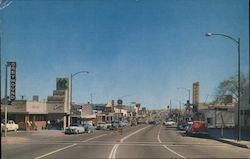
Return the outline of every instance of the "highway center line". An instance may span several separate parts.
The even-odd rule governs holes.
[[[116,152],[119,146],[119,144],[115,144],[112,149],[109,156],[109,159],[114,159],[116,154]],[[150,125],[149,126],[142,128],[126,136],[120,140],[121,143],[125,140],[133,135],[134,135],[139,132],[143,130],[144,129],[148,128]]]
[[[35,158],[35,159],[39,159],[50,155],[55,153],[66,149],[77,145],[75,142],[74,144],[72,144],[68,146],[55,150],[51,152],[45,154],[41,156]],[[101,134],[103,135],[96,136],[92,138],[82,141],[82,142],[86,142],[91,140],[94,139],[107,135],[108,134]]]
[[[56,150],[49,153],[43,155],[35,158],[35,159],[39,159],[50,155],[63,150],[74,146],[78,144],[73,144],[68,146],[67,146]]]
[[[107,135],[108,134],[104,134],[90,138],[86,140],[80,141],[82,142],[86,142],[100,137]]]
[[[185,157],[179,154],[165,145],[162,145],[164,148],[178,156],[185,159]],[[163,142],[160,140],[159,134],[160,136],[160,131],[162,127],[162,124],[159,129],[158,136],[157,134],[157,138],[160,144],[161,143]]]

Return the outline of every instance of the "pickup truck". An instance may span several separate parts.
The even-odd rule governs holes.
[[[186,134],[190,136],[201,135],[208,135],[208,130],[206,126],[205,121],[194,121],[188,125],[186,129]]]
[[[18,124],[14,124],[16,123],[12,120],[10,120],[7,122],[7,126],[6,127],[7,127],[7,131],[17,131],[19,127]],[[1,123],[1,127],[2,131],[5,131],[5,125],[4,123]]]

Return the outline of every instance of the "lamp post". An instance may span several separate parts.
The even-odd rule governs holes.
[[[73,89],[72,85],[72,81],[73,77],[77,75],[78,74],[83,73],[87,73],[87,74],[90,72],[86,71],[80,71],[78,72],[77,72],[73,74],[71,74],[70,83],[71,81],[70,85],[70,89],[71,87],[70,92],[70,122],[72,125],[72,112],[73,114],[72,109],[72,87]]]
[[[238,100],[237,115],[237,127],[236,125],[237,133],[237,141],[241,140],[240,139],[240,38],[236,39],[230,36],[223,34],[213,33],[209,32],[204,35],[209,36],[214,36],[212,35],[222,36],[230,39],[236,43],[238,47]]]

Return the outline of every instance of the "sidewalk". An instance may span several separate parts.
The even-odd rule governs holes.
[[[240,147],[247,148],[249,148],[250,150],[250,133],[249,129],[247,130],[242,130],[241,133],[240,141],[236,141],[235,138],[235,129],[229,128],[227,128],[223,129],[223,135],[220,128],[209,128],[208,131],[209,137],[215,140],[225,143]]]
[[[17,143],[30,141],[32,140],[32,136],[38,136],[45,137],[43,136],[54,137],[61,137],[65,136],[63,131],[61,130],[32,130],[30,131],[25,131],[9,132],[7,133],[7,137],[4,137],[4,133],[1,133],[1,143]]]
[[[17,143],[29,141],[30,139],[22,137],[14,137],[10,136],[4,137],[2,135],[1,140],[2,145],[4,142],[5,144],[12,143]]]

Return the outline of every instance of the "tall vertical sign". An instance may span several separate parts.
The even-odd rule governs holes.
[[[12,101],[16,99],[16,62],[8,62],[8,66],[10,66],[10,101]]]
[[[199,82],[194,82],[193,85],[193,104],[197,106],[199,105],[199,95],[200,97],[199,92]]]

